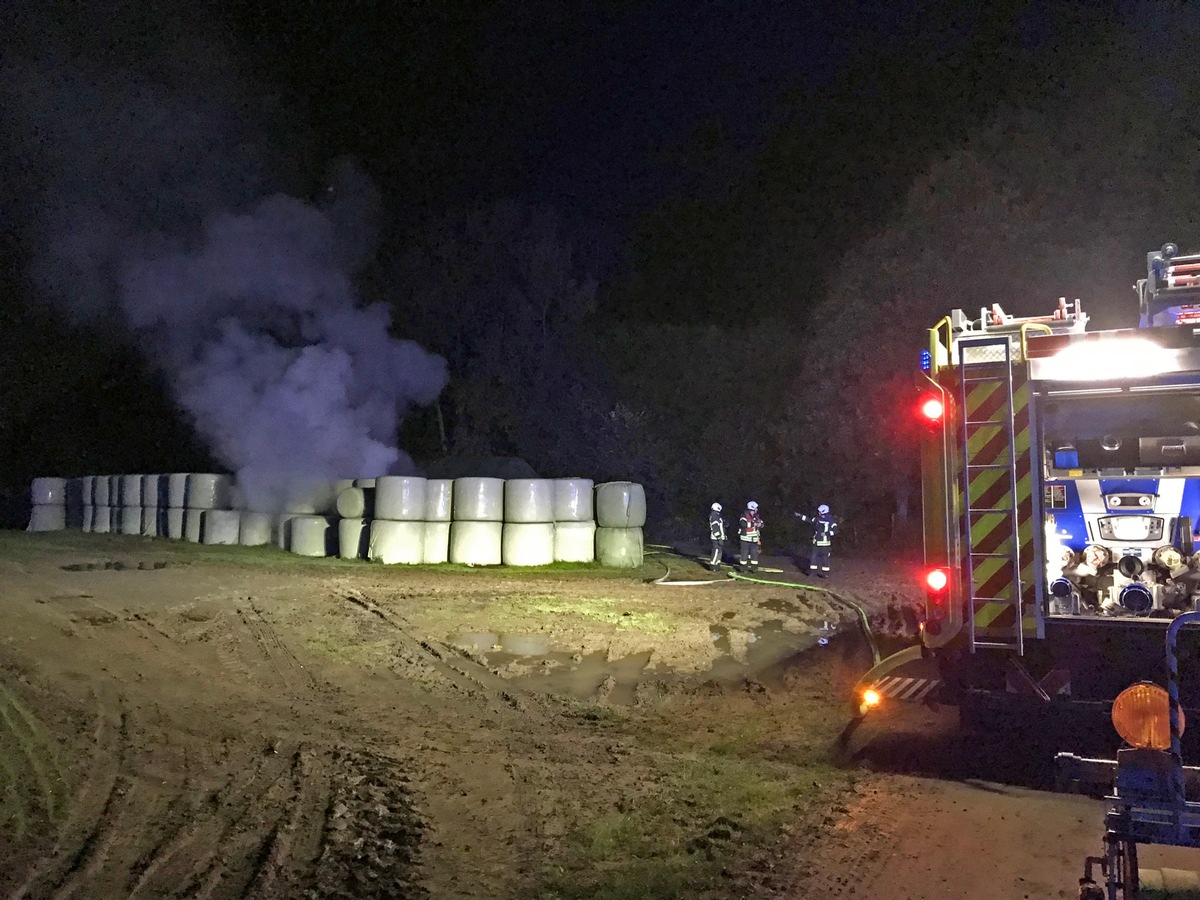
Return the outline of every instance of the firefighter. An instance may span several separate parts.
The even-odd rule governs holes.
[[[743,571],[757,573],[761,543],[761,533],[763,526],[763,521],[758,512],[758,504],[752,500],[748,504],[739,521],[739,535],[740,543],[739,564]]]
[[[722,561],[726,538],[725,521],[722,515],[722,504],[714,501],[711,506],[709,517],[709,521],[711,548],[711,557],[709,565],[710,570],[715,572],[720,570]]]
[[[799,513],[794,514],[803,522],[808,523],[812,526],[811,548],[809,562],[809,572],[815,572],[821,577],[826,577],[831,571],[830,561],[832,541],[837,531],[837,523],[831,518],[829,505],[820,504],[814,517]]]

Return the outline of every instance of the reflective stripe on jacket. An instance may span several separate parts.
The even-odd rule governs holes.
[[[748,510],[742,514],[739,523],[739,535],[741,540],[751,542],[760,542],[761,538],[760,532],[763,526],[763,521],[755,512]]]
[[[726,540],[725,523],[720,513],[716,510],[712,510],[709,517],[710,531],[710,538],[713,540]]]

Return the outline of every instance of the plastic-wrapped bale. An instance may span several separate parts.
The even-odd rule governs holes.
[[[331,546],[336,537],[329,518],[321,516],[298,515],[290,519],[290,539],[289,548],[291,552],[297,555],[312,557],[327,557],[335,549]]]
[[[140,536],[142,533],[142,507],[138,505],[136,506],[124,506],[120,507],[120,533],[125,535],[134,536]]]
[[[346,519],[374,518],[374,510],[375,488],[346,487],[340,492],[337,499],[336,511],[339,516]]]
[[[26,531],[35,532],[58,531],[66,529],[66,506],[59,504],[39,504],[32,507],[30,520]]]
[[[424,523],[417,521],[395,521],[376,518],[370,524],[368,559],[386,564],[419,564],[423,561],[424,543]]]
[[[120,506],[125,507],[142,507],[143,503],[143,475],[125,475],[119,476],[119,486]]]
[[[426,500],[423,518],[426,522],[433,522],[447,523],[452,520],[453,479],[438,478],[440,479],[428,479],[426,485]]]
[[[589,563],[595,560],[596,546],[595,542],[596,526],[594,521],[561,521],[555,523],[554,548],[554,560],[560,562],[570,562]]]
[[[507,566],[542,566],[554,562],[555,534],[554,522],[528,523],[515,523],[509,522],[504,524],[502,535],[502,563]]]
[[[160,511],[158,507],[149,507],[143,506],[141,509],[141,535],[145,537],[158,537],[163,533],[161,529],[160,520]]]
[[[369,478],[358,478],[353,480],[353,486],[363,488],[375,488],[377,479],[374,477]]]
[[[240,513],[239,534],[239,544],[246,546],[260,546],[272,543],[272,517],[267,513],[248,511],[244,511]]]
[[[92,531],[95,533],[110,533],[112,522],[112,508],[106,505],[104,506],[93,506],[93,513]]]
[[[86,533],[92,533],[95,520],[95,507],[90,504],[82,507],[81,524],[82,531]]]
[[[273,541],[280,550],[291,550],[292,521],[299,515],[290,513],[285,513],[272,517],[272,531]]]
[[[80,478],[82,496],[81,501],[82,505],[91,507],[95,505],[95,484],[96,480],[95,476],[85,476]]]
[[[642,528],[646,521],[646,501],[643,485],[631,482],[609,482],[597,486],[595,492],[596,521],[601,528]]]
[[[30,492],[32,506],[65,506],[67,501],[66,492],[66,479],[54,477],[41,477],[33,479]]]
[[[557,522],[594,522],[594,506],[593,501],[594,483],[591,479],[577,478],[561,478],[554,480],[554,510],[553,519]]]
[[[499,478],[483,477],[463,477],[454,480],[452,495],[453,521],[488,522],[502,523],[504,513],[504,480]],[[452,534],[451,541],[452,545],[451,556],[453,561],[453,547],[454,539]]]
[[[347,560],[362,559],[366,558],[369,551],[369,541],[370,529],[368,521],[360,517],[346,517],[339,520],[338,525],[338,556],[342,559]]]
[[[384,476],[376,479],[375,496],[375,518],[393,521],[423,521],[427,492],[427,480],[422,476]]]
[[[190,509],[229,509],[232,504],[232,492],[233,482],[231,477],[226,475],[199,473],[188,474],[186,485],[186,507]]]
[[[449,546],[451,523],[447,521],[431,521],[423,523],[424,529],[422,562],[426,564],[442,564],[449,561]]]
[[[166,510],[167,536],[172,539],[178,540],[183,539],[185,528],[185,515],[186,509],[171,507]]]
[[[108,476],[93,476],[93,505],[96,507],[110,507],[109,486],[109,480]]]
[[[202,535],[203,514],[205,510],[197,508],[188,508],[184,510],[183,519],[183,536],[185,540],[195,543],[201,543]]]
[[[210,545],[235,545],[239,544],[240,512],[235,510],[214,510],[203,510],[202,517],[202,543]]]
[[[643,532],[640,527],[620,528],[598,527],[596,531],[596,557],[600,564],[607,567],[624,568],[637,568],[643,564],[644,555]]]
[[[470,565],[498,565],[502,563],[502,537],[504,525],[501,521],[456,521],[451,524],[449,546],[449,559],[451,563]]]
[[[109,506],[114,509],[120,508],[120,484],[122,475],[111,475],[107,476],[109,484],[108,488]],[[119,529],[119,523],[114,522],[111,529],[115,534]]]
[[[510,479],[505,482],[504,497],[504,522],[509,523],[546,523],[554,521],[554,505],[555,487],[553,479]]]
[[[165,494],[166,481],[164,476],[154,474],[142,476],[142,507],[167,507],[169,502]]]
[[[173,473],[166,476],[167,482],[167,508],[184,509],[187,505],[187,481],[189,477],[187,473]]]

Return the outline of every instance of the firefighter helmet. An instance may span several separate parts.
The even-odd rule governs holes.
[[[722,506],[719,502],[715,502],[711,504],[711,509],[718,512],[722,511]]]
[[[750,510],[758,510],[758,503],[752,500],[748,502],[747,507]]]
[[[829,514],[830,510],[829,506],[825,504],[819,505],[817,510],[820,515],[825,515]]]

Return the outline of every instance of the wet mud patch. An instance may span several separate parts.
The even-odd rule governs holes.
[[[87,563],[74,563],[61,566],[61,570],[76,572],[84,571],[88,572],[99,571],[147,571],[164,569],[170,564],[165,561],[143,562],[127,562],[116,560],[103,561],[105,562]]]

